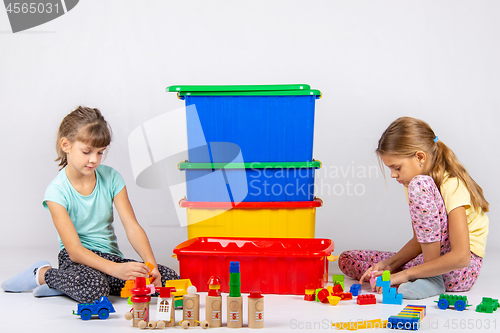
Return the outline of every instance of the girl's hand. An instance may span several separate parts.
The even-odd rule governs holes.
[[[360,279],[359,282],[361,284],[365,281],[369,282],[369,281],[371,277],[375,277],[383,274],[383,271],[388,270],[390,270],[389,264],[388,266],[385,262],[386,261],[382,261],[367,269]]]
[[[157,287],[163,287],[161,281],[161,275],[156,266],[149,274],[153,277],[154,277],[153,286],[154,284],[155,288]]]
[[[113,276],[122,280],[133,280],[137,277],[145,277],[145,278],[149,277],[149,269],[144,263],[136,262],[130,261],[132,262],[120,263],[116,263],[116,265],[112,275]]]
[[[396,286],[409,281],[408,276],[407,278],[406,270],[405,272],[404,270],[393,274],[391,274],[391,286]]]

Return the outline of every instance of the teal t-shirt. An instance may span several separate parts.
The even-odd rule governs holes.
[[[96,184],[92,193],[87,196],[82,195],[75,190],[66,175],[65,168],[61,170],[54,180],[50,183],[46,190],[43,203],[43,206],[48,209],[46,202],[51,201],[59,204],[66,209],[74,225],[83,246],[88,249],[123,256],[117,244],[117,238],[114,232],[113,223],[113,199],[125,186],[125,182],[119,173],[111,167],[103,165],[99,165],[95,171],[96,177]],[[65,248],[59,236],[60,250]]]

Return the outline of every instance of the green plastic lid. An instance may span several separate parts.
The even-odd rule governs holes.
[[[309,85],[305,84],[283,84],[279,85],[178,85],[166,87],[168,92],[178,92],[179,97],[188,96],[279,96],[302,95],[310,95],[321,96],[321,92],[319,90],[311,89]]]
[[[315,161],[301,162],[258,162],[236,163],[192,163],[187,161],[178,163],[178,169],[181,170],[221,169],[271,169],[307,168],[321,168],[322,164],[320,161],[314,160]]]

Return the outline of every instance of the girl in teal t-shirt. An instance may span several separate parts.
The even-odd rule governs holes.
[[[124,181],[118,172],[110,167],[100,164],[103,153],[111,141],[111,130],[98,109],[80,106],[64,118],[60,125],[56,146],[61,169],[59,173],[46,189],[43,205],[50,211],[53,222],[58,232],[60,241],[59,268],[52,268],[47,261],[41,261],[1,284],[4,291],[17,292],[33,290],[34,296],[51,296],[65,294],[81,303],[93,302],[102,296],[119,295],[126,281],[141,277],[154,276],[154,285],[158,287],[163,286],[166,280],[179,279],[177,273],[170,268],[157,264],[146,234],[137,221],[128,197]],[[130,243],[144,262],[149,262],[155,266],[152,272],[144,263],[124,258],[119,249],[113,227],[113,202],[116,207]]]

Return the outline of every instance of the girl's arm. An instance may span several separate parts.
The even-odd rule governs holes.
[[[448,229],[451,248],[450,252],[440,256],[440,242],[421,244],[422,250],[424,257],[424,263],[420,265],[415,266],[392,275],[391,280],[391,284],[396,285],[415,279],[435,276],[447,273],[451,271],[464,268],[470,265],[470,252],[469,233],[467,219],[464,206],[460,206],[452,210],[448,215]]]
[[[128,197],[126,186],[114,197],[114,203],[126,232],[127,237],[134,250],[137,252],[144,262],[150,262],[156,267],[151,273],[155,278],[154,285],[160,287],[161,285],[161,276],[157,268],[157,264],[147,236],[145,232],[138,222]]]
[[[88,266],[106,274],[124,280],[134,279],[137,277],[147,277],[149,270],[145,264],[136,262],[120,263],[116,263],[103,258],[82,246],[79,237],[68,213],[64,207],[57,203],[50,201],[46,201],[47,205],[51,214],[53,222],[68,254],[71,260],[74,262]]]

